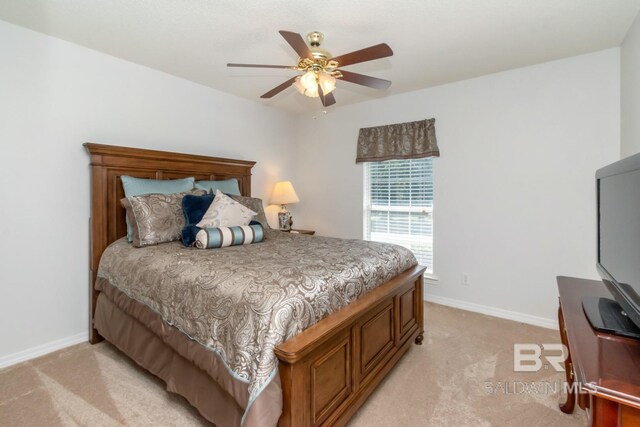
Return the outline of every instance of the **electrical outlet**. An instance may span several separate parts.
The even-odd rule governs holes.
[[[470,278],[468,273],[462,273],[461,276],[461,284],[464,286],[469,286],[470,284]]]

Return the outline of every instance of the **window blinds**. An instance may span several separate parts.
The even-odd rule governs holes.
[[[426,266],[428,271],[432,273],[433,257],[433,190],[432,157],[425,158],[393,160],[365,163],[365,206],[364,231],[365,239],[369,240],[399,244],[412,250],[420,264]]]

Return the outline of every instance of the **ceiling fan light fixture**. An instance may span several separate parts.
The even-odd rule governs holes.
[[[319,96],[318,89],[319,84],[322,88],[322,92],[326,95],[332,92],[336,87],[336,78],[330,74],[324,71],[309,70],[304,74],[296,79],[293,85],[300,93],[311,98],[315,98]]]
[[[295,80],[293,84],[293,85],[300,94],[304,94],[305,89],[302,85],[300,81],[300,76],[297,76]]]
[[[317,86],[313,89],[305,89],[304,95],[305,95],[308,97],[315,98],[319,97]]]
[[[300,77],[302,78],[300,79],[301,83],[305,89],[310,90],[317,86],[317,77],[316,72],[312,71],[314,70],[310,70]]]
[[[302,82],[302,77],[304,76],[301,76],[297,77],[293,84],[293,85],[297,90],[300,94],[313,98],[315,98],[319,96],[317,88],[317,85],[311,86],[309,88],[305,87],[303,83]]]
[[[304,74],[296,79],[293,85],[300,93],[309,97],[315,98],[319,96],[318,91],[318,79],[317,74],[313,70],[309,70]]]
[[[330,74],[324,71],[319,73],[319,78],[318,80],[323,92],[325,95],[331,93],[336,87],[336,78]]]

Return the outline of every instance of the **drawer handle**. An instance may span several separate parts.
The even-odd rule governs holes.
[[[569,377],[572,382],[574,379],[574,372],[573,367],[571,362],[569,365]]]

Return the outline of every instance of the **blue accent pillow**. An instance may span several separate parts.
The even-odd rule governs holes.
[[[216,194],[207,194],[201,196],[189,195],[185,195],[182,200],[182,207],[185,220],[185,227],[182,229],[181,236],[182,241],[185,246],[191,246],[195,241],[195,237],[200,228],[195,225],[200,222],[213,201]]]
[[[226,194],[233,195],[241,195],[238,180],[234,178],[230,179],[213,181],[199,181],[195,182],[195,187],[201,189],[214,193],[218,190]]]
[[[196,224],[201,221],[204,215],[214,200],[215,194],[206,194],[201,196],[193,195],[185,195],[182,200],[182,207],[185,219],[185,225]]]
[[[162,180],[138,178],[123,175],[121,178],[125,195],[126,197],[149,194],[170,194],[188,191],[193,189],[195,178],[191,177],[179,179],[167,180]]]
[[[139,178],[123,175],[121,179],[123,186],[125,197],[150,194],[170,194],[183,192],[193,190],[195,178],[191,177],[171,180],[162,180]],[[129,242],[133,242],[133,230],[127,219],[127,238]]]
[[[188,247],[193,246],[196,240],[196,236],[198,232],[202,229],[194,224],[191,224],[184,227],[181,232],[181,239],[184,246]]]

